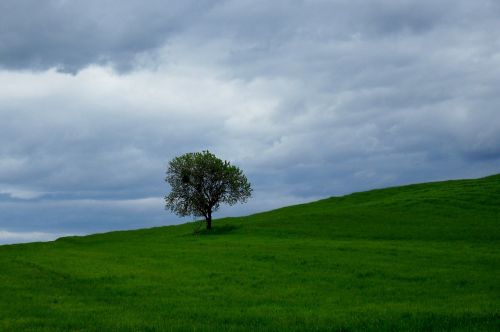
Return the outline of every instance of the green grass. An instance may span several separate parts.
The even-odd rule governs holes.
[[[480,179],[421,184],[366,192],[289,207],[241,218],[218,219],[212,231],[193,235],[193,224],[65,238],[53,242],[0,246],[0,331],[159,331],[180,330],[213,331],[239,330],[300,331],[401,331],[489,331],[500,330],[500,175]]]

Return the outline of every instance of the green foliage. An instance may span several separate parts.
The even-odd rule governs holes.
[[[208,151],[187,153],[170,161],[167,173],[166,182],[171,186],[171,192],[165,198],[166,204],[166,208],[181,216],[193,215],[196,216],[203,216],[207,221],[207,228],[211,228],[211,223],[212,213],[218,209],[222,203],[233,205],[240,201],[245,202],[251,195],[252,190],[249,182],[241,170],[237,167],[232,165],[227,161],[223,161]]]
[[[500,325],[500,175],[482,179],[423,184],[358,193],[285,208],[241,218],[228,218],[215,221],[213,231],[192,235],[192,224],[60,239],[55,242],[0,246],[0,331],[309,331],[496,331]]]

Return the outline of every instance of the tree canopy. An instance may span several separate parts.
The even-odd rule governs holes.
[[[195,215],[205,217],[207,229],[211,229],[212,225],[212,213],[218,210],[222,203],[233,205],[239,202],[246,202],[251,196],[252,191],[251,186],[242,170],[226,161],[221,160],[208,151],[187,153],[170,160],[165,181],[170,185],[171,189],[170,193],[165,197],[166,204],[166,208],[180,216]]]

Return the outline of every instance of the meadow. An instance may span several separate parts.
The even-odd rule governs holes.
[[[0,246],[0,331],[316,331],[500,331],[500,175],[479,179],[428,183],[356,193],[243,217],[214,220],[214,230],[194,233],[196,223],[78,237],[65,237],[52,242]]]

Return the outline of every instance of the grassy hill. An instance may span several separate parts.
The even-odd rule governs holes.
[[[218,219],[212,232],[193,235],[193,224],[65,238],[53,242],[0,246],[0,331],[79,331],[258,330],[319,330],[324,331],[379,330],[498,330],[500,326],[500,175],[480,179],[431,183],[363,192],[280,209],[241,218]]]

